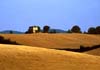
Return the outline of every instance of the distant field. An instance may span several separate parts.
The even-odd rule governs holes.
[[[35,46],[49,48],[79,48],[80,45],[87,46],[91,46],[100,44],[100,35],[95,35],[81,34],[46,34],[40,33],[38,34],[0,34],[0,35],[5,37],[7,39],[12,39],[10,40],[15,41],[20,44],[31,46]]]
[[[56,50],[43,48],[35,47],[24,46],[18,45],[6,45],[0,44],[0,70],[100,70],[100,57],[98,56],[94,56],[86,54],[80,53],[71,52],[65,51]]]

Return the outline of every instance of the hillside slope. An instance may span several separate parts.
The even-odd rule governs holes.
[[[0,70],[100,70],[100,58],[99,56],[95,56],[84,54],[71,52],[65,51],[61,51],[50,49],[41,48],[33,47],[24,46],[8,45],[4,45],[0,44]]]
[[[100,56],[100,48],[95,49],[90,51],[84,52],[88,54]]]
[[[15,41],[20,44],[31,46],[35,46],[49,48],[79,48],[81,44],[82,45],[87,46],[91,46],[100,44],[100,36],[93,35],[83,34],[49,34],[40,33],[36,34],[0,34],[0,35],[5,37],[7,39],[12,39],[10,40]]]

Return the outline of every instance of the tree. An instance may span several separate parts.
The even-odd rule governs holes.
[[[81,30],[79,26],[76,25],[72,27],[71,32],[74,33],[81,33]]]
[[[30,32],[26,31],[25,34],[28,34]]]
[[[44,26],[43,29],[43,33],[48,33],[50,28],[49,26]]]
[[[88,30],[88,34],[96,34],[96,28],[92,27],[91,26]]]
[[[9,31],[10,34],[13,34],[13,31]]]
[[[37,33],[39,33],[41,30],[42,29],[38,26],[37,25],[38,29],[36,32]]]
[[[25,34],[36,33],[37,33],[41,32],[41,28],[38,26],[30,26],[28,30],[28,31],[25,32]]]
[[[97,26],[96,29],[96,34],[100,34],[100,26]]]

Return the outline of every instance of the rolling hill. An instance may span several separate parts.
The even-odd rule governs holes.
[[[100,48],[96,48],[98,49],[91,50],[86,52],[85,53],[93,55],[100,56]]]
[[[24,45],[33,46],[43,47],[48,48],[78,48],[81,46],[79,45],[87,46],[91,46],[100,44],[100,36],[98,35],[99,36],[95,35],[83,34],[66,34],[68,33],[64,34],[66,33],[62,34],[64,33],[53,34],[39,33],[35,34],[0,34],[2,36],[6,39],[10,39],[11,41],[15,41],[20,44]]]
[[[12,31],[14,35],[15,34],[24,34],[24,32],[16,31],[10,30],[3,30],[5,31],[0,31],[0,34],[10,34],[10,31]]]
[[[67,31],[59,29],[49,29],[51,30],[48,32],[52,32],[54,30],[57,32],[55,33],[66,33]]]
[[[100,58],[99,56],[95,56],[79,53],[70,52],[66,51],[62,51],[58,50],[50,49],[35,47],[24,46],[20,45],[6,45],[0,44],[0,70],[100,70]]]

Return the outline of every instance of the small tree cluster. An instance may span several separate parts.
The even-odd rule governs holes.
[[[33,30],[35,29],[36,30],[35,33],[40,33],[38,32],[49,33],[50,27],[51,26],[47,26],[47,25],[43,27],[43,32],[41,29],[39,26],[33,26],[29,27],[28,31],[25,32],[25,34],[27,34],[34,33]]]
[[[48,25],[44,26],[42,32],[41,29],[39,26],[34,26],[30,27],[26,33],[33,33],[33,27],[38,27],[38,30],[34,32],[36,32],[36,33],[40,32],[47,33],[57,33],[56,30],[57,29],[50,30],[50,26],[46,26]],[[94,27],[90,27],[87,32],[84,31],[83,33],[86,34],[100,34],[100,26],[95,27],[97,28]],[[73,26],[72,28],[65,32],[70,33],[82,33],[82,32],[80,27],[77,25]],[[10,33],[12,33],[11,31]]]
[[[35,27],[39,30],[36,30],[36,33],[39,33],[41,30],[39,26],[32,26],[30,27],[29,27],[28,31],[24,32],[26,33],[24,34],[33,33],[33,27]]]
[[[84,34],[100,34],[100,26],[95,27],[97,28],[93,27],[90,27],[87,32],[84,32]],[[67,31],[67,33],[82,33],[81,30],[82,29],[78,26],[76,25],[72,27],[72,29]]]
[[[90,27],[88,30],[88,34],[100,34],[100,26],[95,27],[97,28],[93,27]]]

